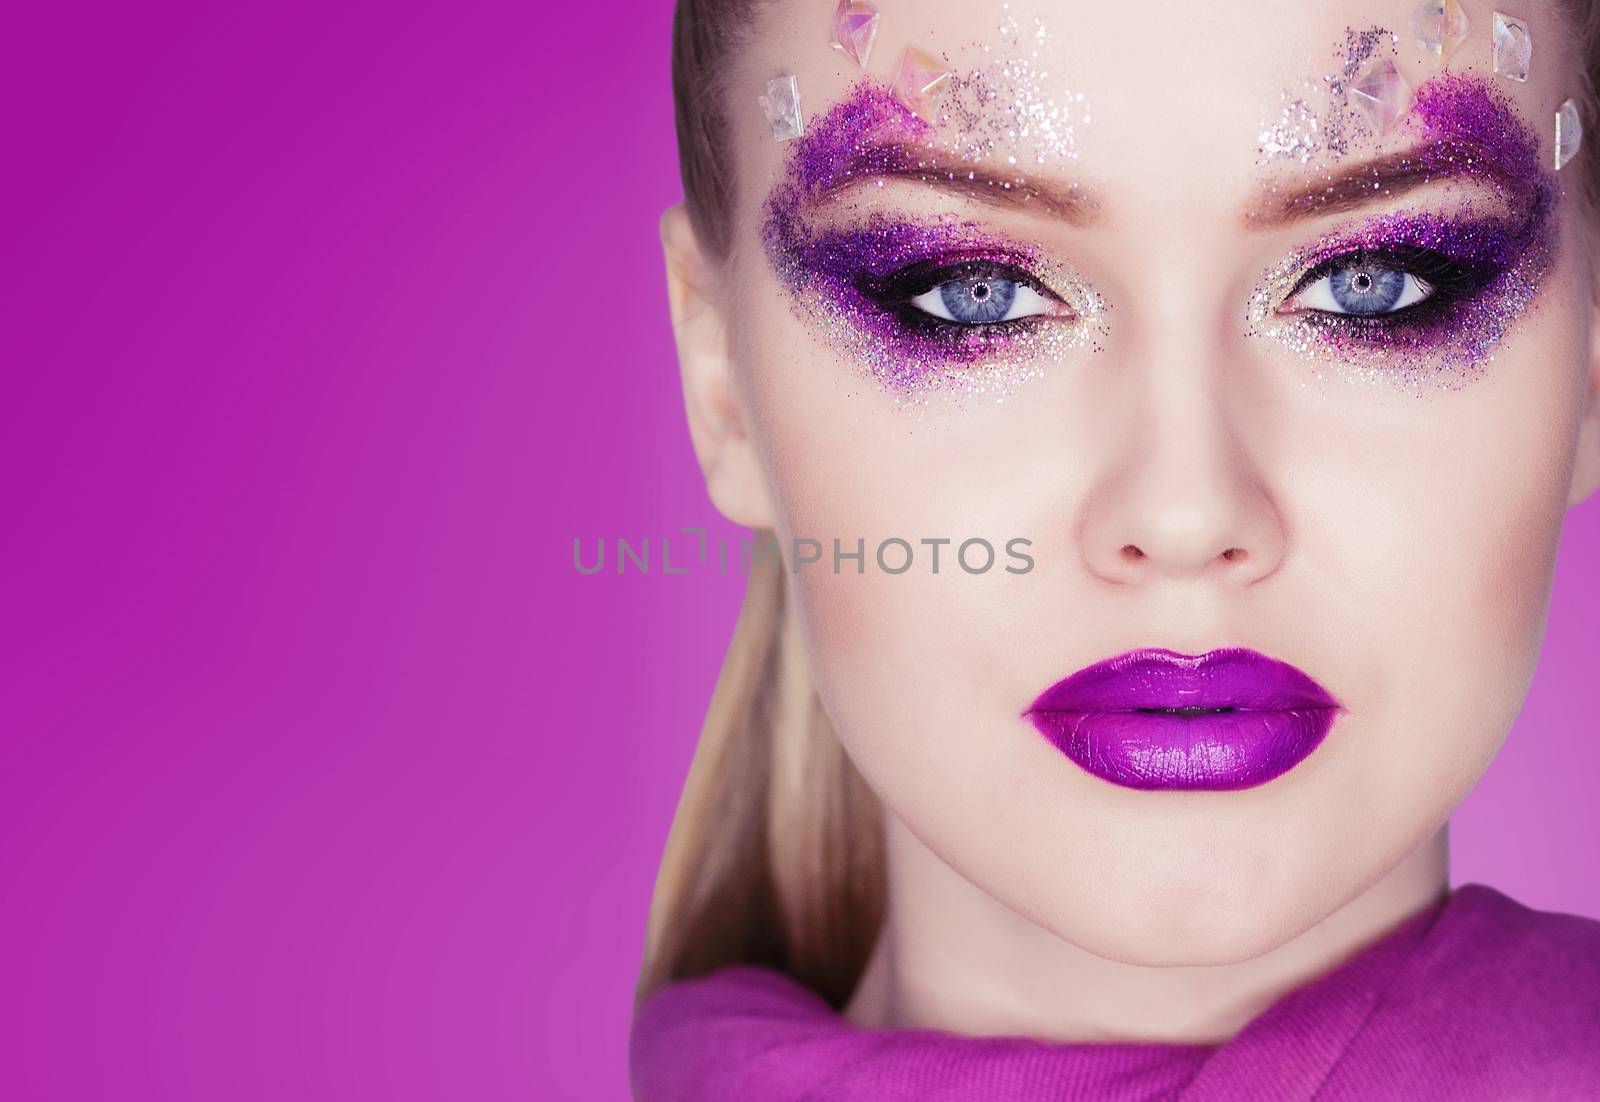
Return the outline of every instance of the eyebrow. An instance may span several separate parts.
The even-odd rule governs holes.
[[[844,170],[812,189],[808,198],[813,203],[883,179],[903,179],[1003,210],[1040,211],[1075,226],[1087,226],[1099,216],[1099,205],[1088,192],[1073,183],[1023,178],[997,172],[969,162],[958,167],[930,165],[919,160],[918,150],[899,143],[880,143],[862,147]]]
[[[1242,221],[1248,229],[1267,229],[1350,210],[1426,186],[1440,180],[1465,177],[1485,179],[1520,195],[1531,192],[1530,184],[1508,168],[1481,143],[1457,137],[1446,137],[1353,165],[1296,186],[1268,188],[1242,212]],[[808,199],[815,203],[882,179],[903,179],[1001,210],[1043,213],[1077,227],[1093,225],[1103,212],[1093,193],[1072,182],[1019,178],[969,163],[959,167],[939,167],[920,162],[916,149],[894,142],[876,143],[859,149],[851,166],[813,189]]]
[[[1417,189],[1439,180],[1468,177],[1484,179],[1520,196],[1532,192],[1531,183],[1502,163],[1493,152],[1480,143],[1458,137],[1446,137],[1357,164],[1292,188],[1273,187],[1244,212],[1243,221],[1249,228],[1272,228],[1355,208]]]

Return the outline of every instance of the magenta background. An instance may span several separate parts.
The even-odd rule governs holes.
[[[740,596],[737,576],[578,577],[569,565],[572,536],[659,536],[713,520],[683,429],[654,230],[659,209],[678,196],[667,67],[669,4],[243,5],[12,10],[0,52],[7,154],[0,331],[4,333],[0,697],[0,1096],[9,1099],[624,1099],[630,999],[655,864]],[[1600,914],[1599,731],[1581,694],[1592,689],[1600,612],[1600,503],[1570,516],[1544,660],[1509,747],[1456,819],[1456,871],[1543,907]]]

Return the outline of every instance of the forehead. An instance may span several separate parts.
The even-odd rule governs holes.
[[[1443,70],[1417,44],[1414,0],[1213,0],[1204,5],[1130,4],[1123,0],[1010,0],[1006,3],[957,3],[950,0],[880,0],[877,37],[865,70],[831,47],[837,0],[795,0],[769,5],[736,65],[730,104],[744,168],[768,183],[780,173],[785,144],[773,140],[756,100],[770,77],[793,73],[798,79],[803,114],[809,125],[846,97],[862,77],[891,83],[908,46],[921,50],[958,76],[977,75],[1002,91],[991,101],[991,118],[943,128],[951,146],[989,164],[1015,163],[1019,176],[1065,176],[1139,208],[1181,203],[1229,205],[1285,157],[1262,151],[1290,144],[1326,106],[1329,82],[1342,76],[1353,51],[1373,48],[1390,57],[1412,90]],[[1494,76],[1490,50],[1494,4],[1464,0],[1470,33],[1449,57],[1444,71],[1493,79],[1548,146],[1544,123],[1567,96],[1573,44],[1565,23],[1545,0],[1506,12],[1529,24],[1535,45],[1530,77],[1525,84]]]

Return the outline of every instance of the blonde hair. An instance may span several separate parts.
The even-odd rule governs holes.
[[[772,554],[753,561],[744,599],[665,847],[652,899],[637,994],[641,999],[662,985],[736,963],[761,964],[785,972],[842,1010],[862,973],[881,922],[885,895],[881,805],[845,753],[816,695],[791,605],[780,556]]]
[[[858,982],[882,921],[885,895],[882,807],[843,749],[814,691],[779,554],[753,560],[744,598],[665,846],[651,902],[636,1000],[664,985],[736,963],[759,964],[782,971],[842,1009]],[[674,17],[672,65],[677,134],[685,199],[698,242],[708,257],[726,258],[735,181],[730,170],[725,80],[732,56],[749,35],[764,0],[679,0]],[[765,530],[753,532],[758,548],[774,538]]]

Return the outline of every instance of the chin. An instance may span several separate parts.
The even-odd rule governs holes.
[[[1267,886],[1245,875],[1230,879],[1226,869],[1211,869],[1202,884],[1191,878],[1148,878],[1101,886],[1092,915],[1084,912],[1081,893],[1071,904],[1063,904],[1064,923],[1051,923],[1062,936],[1090,952],[1121,963],[1155,967],[1228,965],[1258,957],[1273,951],[1308,930],[1325,916],[1319,911],[1294,904],[1320,896],[1311,886],[1280,883]]]

